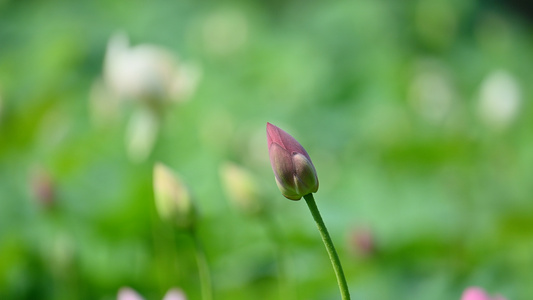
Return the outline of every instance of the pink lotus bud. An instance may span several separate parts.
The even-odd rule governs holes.
[[[291,135],[279,128],[267,122],[267,137],[270,160],[277,184],[282,194],[287,198],[293,200],[299,200],[304,196],[311,193],[315,193],[318,189],[318,180],[315,168],[309,156],[305,150]]]

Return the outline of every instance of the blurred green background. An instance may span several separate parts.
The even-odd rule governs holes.
[[[286,200],[277,190],[268,158],[265,128],[267,120],[291,133],[309,151],[318,172],[321,187],[315,197],[343,262],[353,299],[458,299],[466,287],[476,285],[514,300],[531,299],[533,292],[533,138],[533,109],[529,100],[533,86],[533,34],[527,11],[499,2],[465,0],[393,1],[249,1],[0,1],[0,299],[114,299],[120,287],[131,286],[147,299],[161,299],[169,287],[181,287],[190,299],[202,298],[191,240],[159,220],[154,204],[151,172],[155,162],[161,161],[180,174],[191,190],[201,217],[197,227],[211,266],[216,299],[278,299],[279,285],[286,285],[293,294],[289,299],[339,299],[337,283],[315,226],[304,203]],[[129,37],[130,48],[143,44],[157,45],[175,60],[187,90],[170,102],[158,77],[147,76],[158,95],[117,97],[112,91],[112,80],[125,80],[125,88],[135,87],[137,81],[127,79],[134,57],[106,76],[105,62],[118,31]],[[221,166],[230,160],[254,175],[270,219],[249,215],[231,205],[221,179]],[[286,278],[280,282],[277,269],[281,261],[287,266]],[[278,239],[271,238],[269,227],[278,229]]]

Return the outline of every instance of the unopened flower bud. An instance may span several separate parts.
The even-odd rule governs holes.
[[[179,176],[166,166],[161,163],[157,163],[154,167],[154,176],[153,180],[155,201],[158,214],[163,220],[171,222],[177,226],[183,228],[188,228],[192,226],[195,218],[195,211],[189,191]]]
[[[39,203],[45,208],[52,208],[55,203],[56,194],[53,180],[51,176],[48,172],[43,169],[36,169],[33,173],[31,179],[31,185],[32,191],[36,198]]]
[[[375,243],[374,236],[371,230],[367,228],[357,228],[350,233],[349,238],[349,247],[352,252],[357,256],[364,258],[370,257],[376,253],[376,247]]]
[[[282,194],[287,198],[293,200],[299,200],[304,196],[311,193],[315,193],[318,189],[318,180],[315,168],[309,156],[305,150],[291,135],[279,128],[267,122],[267,138],[270,160],[277,184]]]
[[[261,211],[262,207],[258,185],[253,175],[245,169],[231,162],[225,162],[220,169],[220,174],[222,182],[228,198],[236,208],[247,214],[255,214]]]

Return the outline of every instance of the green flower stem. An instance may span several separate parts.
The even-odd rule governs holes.
[[[324,243],[336,275],[341,295],[342,300],[349,300],[350,296],[347,284],[345,277],[339,258],[325,224],[323,221],[317,206],[314,199],[313,195],[311,193],[304,196],[304,198],[307,204],[316,223],[321,236]]]
[[[193,240],[198,268],[200,280],[202,295],[202,300],[213,300],[213,288],[210,271],[203,245],[197,235],[196,230],[192,229],[191,232],[191,236]]]

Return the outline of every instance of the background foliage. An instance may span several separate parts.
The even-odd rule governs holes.
[[[191,188],[201,215],[199,231],[211,263],[217,299],[277,299],[276,244],[269,236],[268,224],[261,219],[243,215],[232,207],[222,187],[219,170],[224,161],[236,162],[257,176],[265,202],[282,237],[294,299],[335,299],[338,293],[334,276],[305,203],[288,201],[280,195],[273,180],[266,147],[265,125],[268,120],[288,131],[304,145],[316,164],[321,187],[315,197],[336,243],[354,299],[458,299],[465,286],[478,285],[514,300],[529,299],[533,293],[533,225],[531,196],[533,172],[533,109],[531,105],[533,37],[528,17],[498,2],[456,1],[232,1],[0,1],[0,299],[113,299],[121,286],[131,286],[148,299],[160,299],[171,286],[181,287],[191,299],[201,299],[197,272],[189,236],[174,232],[158,219],[153,202],[152,167],[158,160],[178,171]],[[148,43],[161,45],[184,61],[196,62],[202,73],[197,89],[188,101],[165,107],[155,147],[147,159],[136,163],[126,155],[125,136],[134,105],[130,101],[102,127],[95,124],[90,107],[91,85],[101,77],[107,42],[118,29],[127,32],[133,45]],[[370,232],[373,247],[367,253],[352,241],[360,232]]]

